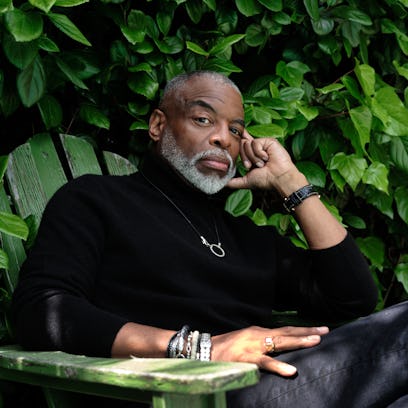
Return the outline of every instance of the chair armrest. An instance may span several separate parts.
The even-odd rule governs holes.
[[[48,352],[34,352],[24,351],[17,346],[2,346],[0,350],[0,378],[8,380],[70,391],[90,393],[105,396],[143,401],[151,400],[154,394],[161,393],[197,395],[202,394],[215,394],[252,385],[258,382],[259,373],[256,365],[247,363],[205,362],[180,359],[158,359],[136,358],[125,359],[99,358],[68,354],[60,351]]]

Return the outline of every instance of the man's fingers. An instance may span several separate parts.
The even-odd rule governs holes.
[[[324,326],[320,327],[297,327],[287,326],[271,331],[271,335],[264,338],[265,354],[267,354],[271,349],[271,352],[279,352],[303,348],[312,347],[320,343],[322,335],[327,334],[329,331],[328,327]],[[269,344],[267,346],[267,340]]]
[[[293,376],[297,371],[296,367],[295,367],[291,365],[272,358],[268,356],[262,356],[258,364],[260,368],[268,371],[273,372],[286,377]]]
[[[243,139],[241,143],[241,148],[240,152],[241,158],[246,168],[250,168],[253,165],[257,167],[263,167],[269,156],[266,152],[262,147],[262,144],[254,140]]]
[[[312,347],[320,343],[321,339],[320,335],[310,335],[306,336],[275,336],[271,338],[274,344],[274,351],[279,352],[297,349],[301,348],[305,348]]]
[[[294,336],[311,335],[316,334],[321,335],[326,334],[329,332],[329,328],[326,326],[309,327],[295,326],[285,326],[277,329],[273,329],[276,334],[277,335]]]

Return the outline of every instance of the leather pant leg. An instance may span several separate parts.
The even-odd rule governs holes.
[[[403,302],[376,313],[356,320],[333,330],[323,337],[320,344],[312,348],[293,351],[280,354],[275,358],[289,363],[297,367],[298,372],[294,377],[286,378],[267,372],[261,373],[261,380],[257,385],[228,393],[228,408],[345,408],[385,408],[394,403],[400,408],[399,401],[405,403],[408,398],[408,302]]]

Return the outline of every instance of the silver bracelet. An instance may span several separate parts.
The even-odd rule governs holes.
[[[192,337],[191,354],[191,359],[192,359],[196,360],[197,358],[198,343],[199,337],[199,331],[195,330],[193,333]]]
[[[208,333],[202,333],[201,335],[199,348],[200,346],[200,352],[199,357],[200,361],[210,361],[211,359],[211,347],[212,349],[211,335]]]

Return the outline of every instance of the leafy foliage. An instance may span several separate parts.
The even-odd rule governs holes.
[[[45,131],[70,133],[91,139],[97,146],[124,154],[136,162],[148,143],[146,132],[149,112],[160,96],[159,90],[166,81],[180,72],[201,69],[215,70],[229,75],[243,89],[247,127],[255,137],[274,136],[286,146],[303,172],[320,189],[322,200],[337,218],[356,236],[378,282],[381,299],[378,307],[406,298],[408,291],[408,176],[408,67],[407,0],[354,1],[350,0],[234,0],[167,0],[163,1],[97,0],[89,3],[85,0],[0,0],[0,113],[3,145],[9,150],[33,134]],[[248,215],[259,225],[273,224],[298,245],[305,246],[305,240],[294,218],[283,213],[270,195],[245,191],[234,193],[227,203],[227,210],[236,215]]]

